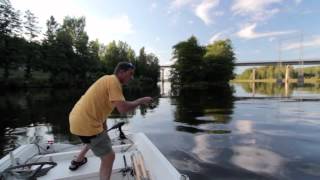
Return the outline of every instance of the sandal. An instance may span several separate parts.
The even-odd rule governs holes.
[[[72,160],[70,165],[69,168],[71,171],[77,170],[79,167],[86,163],[87,163],[87,158],[85,157],[82,161],[78,162],[74,160]]]

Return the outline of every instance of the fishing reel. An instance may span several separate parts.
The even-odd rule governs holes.
[[[120,122],[114,125],[109,129],[108,128],[107,132],[114,129],[118,129],[119,133],[120,133],[119,136],[119,140],[122,140],[127,139],[127,138],[123,132],[122,130],[122,126],[126,123],[124,122]]]

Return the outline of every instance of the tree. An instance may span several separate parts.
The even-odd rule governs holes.
[[[76,18],[66,17],[65,16],[62,27],[61,29],[65,32],[71,37],[73,49],[75,50],[75,53],[82,55],[87,55],[88,51],[88,36],[85,30],[84,29],[86,24],[85,17]]]
[[[50,72],[50,81],[53,82],[57,80],[55,79],[59,76],[62,71],[60,66],[63,66],[62,57],[62,53],[57,49],[59,49],[57,40],[58,32],[60,25],[58,24],[53,16],[50,16],[46,23],[47,28],[43,42],[43,54],[44,60],[42,63],[42,69],[47,72]]]
[[[135,65],[136,66],[135,75],[137,77],[143,76],[143,72],[148,68],[146,66],[147,62],[147,55],[145,51],[145,49],[146,48],[142,47],[139,52],[139,54],[136,60]]]
[[[0,58],[0,68],[1,66],[4,70],[3,78],[6,79],[9,77],[9,70],[14,63],[15,63],[13,59],[12,58],[13,53],[12,49],[15,50],[15,48],[14,44],[11,44],[14,42],[12,37],[18,36],[20,31],[21,31],[21,22],[20,18],[19,11],[15,11],[15,10],[11,5],[10,1],[6,0],[0,3]]]
[[[145,52],[145,48],[143,47],[142,47],[139,52],[139,56],[136,59],[135,65],[136,67],[135,73],[135,77],[137,77],[144,81],[145,81],[150,84],[154,83],[155,84],[157,82],[160,75],[160,72],[159,59],[153,54],[152,53],[148,54]]]
[[[24,28],[26,29],[25,34],[29,39],[29,41],[33,41],[34,39],[34,38],[38,37],[38,36],[40,32],[39,27],[37,25],[38,23],[37,18],[30,10],[26,10],[28,11],[25,11],[25,15]]]
[[[179,42],[179,43],[173,46],[174,51],[173,52],[173,60],[174,58],[175,62],[173,65],[172,73],[171,79],[173,83],[177,83],[182,84],[196,82],[202,79],[202,59],[205,52],[205,49],[199,45],[197,40],[196,37],[192,36],[186,41]]]
[[[27,55],[26,61],[25,64],[25,79],[30,79],[32,76],[31,72],[32,68],[32,66],[36,66],[36,62],[33,62],[36,60],[35,56],[36,58],[35,54],[40,54],[38,49],[37,47],[37,43],[34,42],[34,39],[39,36],[40,31],[38,25],[37,27],[38,22],[37,19],[33,13],[29,10],[28,9],[25,13],[25,22],[24,20],[25,35],[27,36],[30,43],[28,44],[26,53]]]
[[[113,70],[118,63],[122,61],[133,62],[134,62],[135,58],[135,54],[134,50],[125,42],[120,41],[119,40],[117,44],[115,41],[112,41],[112,42],[108,44],[106,48],[105,47],[104,57],[102,57],[102,61],[106,64],[108,74],[109,73],[113,73]]]
[[[46,38],[45,37],[44,42],[50,44],[54,44],[54,43],[56,40],[57,33],[59,26],[59,24],[58,24],[53,16],[50,16],[50,17],[49,21],[48,19],[46,23],[47,27],[47,30],[45,34]]]
[[[205,75],[204,80],[210,82],[227,82],[233,78],[234,76],[233,72],[235,64],[235,59],[233,49],[231,43],[232,42],[228,39],[226,40],[222,40],[216,41],[212,44],[209,44],[206,48],[206,52],[204,56],[204,71]]]

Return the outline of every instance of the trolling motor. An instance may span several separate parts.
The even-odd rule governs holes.
[[[127,139],[122,130],[122,126],[126,123],[124,122],[120,122],[114,125],[109,129],[108,128],[107,132],[111,130],[115,129],[119,128],[118,129],[120,133],[119,138],[120,140]]]

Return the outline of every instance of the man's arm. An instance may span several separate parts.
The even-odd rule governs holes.
[[[147,104],[151,102],[152,100],[152,98],[150,97],[142,97],[144,98],[140,98],[133,101],[115,101],[111,103],[117,108],[117,109],[120,113],[124,113],[130,111],[134,109],[138,106],[142,104]]]

